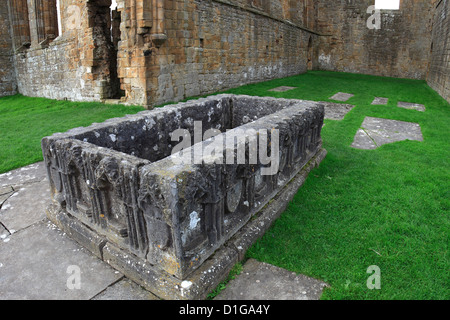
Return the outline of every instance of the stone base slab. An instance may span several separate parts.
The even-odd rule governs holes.
[[[326,283],[303,275],[297,275],[296,273],[262,262],[250,258],[245,264],[240,275],[227,284],[227,288],[218,295],[214,300],[227,300],[225,301],[237,300],[319,300],[322,294],[324,288],[328,286]]]
[[[245,253],[256,240],[263,236],[277,218],[284,212],[288,205],[305,181],[310,171],[319,165],[327,153],[325,149],[321,149],[309,162],[275,197],[242,228],[197,269],[188,279],[183,281],[152,265],[142,259],[119,248],[76,219],[66,212],[62,211],[57,205],[50,205],[47,209],[47,217],[68,234],[71,238],[129,278],[142,286],[162,299],[173,300],[177,299],[184,300],[198,300],[203,299],[221,282],[225,279],[232,268],[236,263],[244,258]]]

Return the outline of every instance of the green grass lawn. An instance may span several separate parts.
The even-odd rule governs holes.
[[[72,128],[89,125],[95,122],[102,122],[108,118],[119,117],[145,110],[141,107],[127,107],[119,105],[107,105],[99,103],[81,103],[51,100],[42,98],[31,98],[18,95],[0,98],[0,173],[43,160],[40,142],[43,137],[58,132],[64,132]]]
[[[310,72],[306,74],[233,89],[230,93],[325,101],[339,91],[356,94],[347,103],[357,105],[342,121],[326,120],[322,135],[328,155],[319,168],[313,171],[286,211],[261,240],[250,249],[247,256],[325,281],[332,287],[325,290],[322,299],[450,299],[450,263],[449,248],[450,226],[449,204],[450,200],[449,142],[450,105],[422,81],[408,80],[329,72]],[[424,137],[424,142],[406,141],[385,145],[376,150],[359,150],[351,148],[354,136],[366,116],[420,123]],[[366,284],[370,274],[366,273],[370,265],[377,265],[381,271],[381,290],[369,290]],[[396,107],[398,101],[412,102],[425,104],[427,111],[423,113]],[[266,91],[277,86],[290,86],[299,88],[285,93],[275,93]],[[390,98],[388,106],[371,106],[374,97]]]
[[[247,256],[326,281],[331,287],[324,292],[323,299],[450,299],[450,259],[448,250],[450,230],[449,207],[449,146],[448,142],[450,105],[422,81],[408,80],[329,72],[311,72],[301,75],[242,87],[227,91],[231,93],[324,101],[339,91],[356,94],[347,103],[357,105],[342,122],[327,120],[322,135],[328,155],[319,168],[313,171],[286,211],[261,240],[250,249]],[[109,106],[97,103],[78,103],[14,96],[0,98],[0,173],[42,160],[40,141],[42,137],[73,128],[141,111],[140,107]],[[350,147],[354,136],[366,116],[385,118],[420,123],[425,142],[406,141],[385,145],[374,151],[357,150]],[[365,272],[370,265],[378,265],[381,271],[381,290],[369,290],[365,284],[369,275]],[[396,107],[397,101],[421,103],[428,109],[425,113]],[[388,106],[370,106],[375,96],[390,98]],[[267,92],[268,90],[282,85],[298,88],[284,93]]]

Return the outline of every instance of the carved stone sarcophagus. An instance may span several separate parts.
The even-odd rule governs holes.
[[[237,234],[306,167],[317,165],[325,155],[320,134],[324,117],[324,108],[319,103],[304,101],[229,95],[218,95],[111,120],[85,128],[78,128],[42,139],[42,147],[51,186],[53,203],[48,208],[48,217],[72,237],[99,257],[163,298],[196,298],[206,295],[203,286],[210,288],[225,275],[216,275],[215,280],[205,281],[207,261],[218,259],[214,253],[224,249],[231,250],[227,243]]]

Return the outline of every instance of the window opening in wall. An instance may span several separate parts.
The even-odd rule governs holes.
[[[118,3],[117,5],[117,0],[112,0],[112,3],[110,7],[112,11],[117,9]]]
[[[36,27],[36,39],[41,46],[45,47],[52,41],[57,37],[58,30],[57,9],[57,0],[34,0],[34,15]]]
[[[111,14],[112,23],[111,24],[111,39],[114,43],[114,21],[115,15],[117,12],[117,0],[112,0],[110,8]]]
[[[61,36],[62,34],[62,23],[61,10],[60,1],[62,0],[56,0],[57,12],[57,19],[58,25],[57,36]]]
[[[399,10],[400,8],[400,0],[375,0],[375,9],[384,10]]]
[[[29,21],[28,5],[26,0],[22,0],[12,1],[11,0],[7,2],[10,17],[11,21],[11,28],[13,35],[13,43],[15,51],[20,51],[29,48],[31,44],[30,28]]]
[[[112,0],[110,7],[110,37],[112,45],[111,59],[110,63],[111,79],[111,83],[112,91],[111,98],[115,99],[119,99],[125,95],[124,91],[119,88],[121,83],[118,77],[118,55],[119,43],[121,39],[121,33],[120,29],[121,19],[121,14],[118,10],[118,5],[117,0]]]

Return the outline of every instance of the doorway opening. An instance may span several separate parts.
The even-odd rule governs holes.
[[[117,9],[117,4],[116,0],[104,1],[97,0],[88,2],[89,26],[92,30],[93,44],[93,61],[92,72],[98,81],[100,88],[100,99],[105,101],[112,99],[120,99],[124,94],[121,88],[121,82],[118,76],[118,46],[120,39],[120,14]]]

